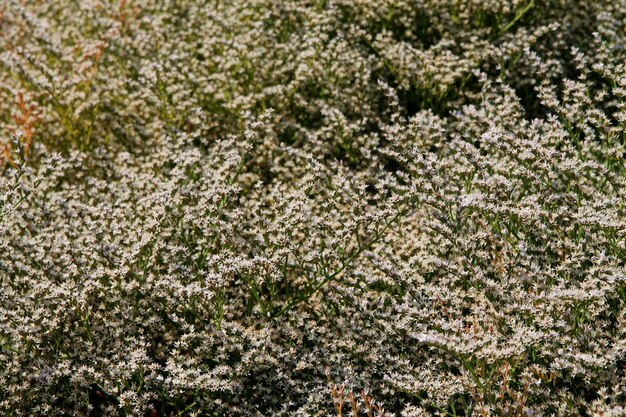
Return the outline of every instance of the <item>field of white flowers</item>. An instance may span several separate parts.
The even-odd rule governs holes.
[[[402,417],[443,416],[626,416],[626,0],[0,0],[0,416],[169,417],[265,416]]]

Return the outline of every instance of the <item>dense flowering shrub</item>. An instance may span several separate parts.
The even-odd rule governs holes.
[[[626,354],[626,5],[619,1],[549,0],[210,1],[184,0],[0,1],[0,414],[10,416],[239,416],[256,415],[347,416],[615,416],[626,415]]]

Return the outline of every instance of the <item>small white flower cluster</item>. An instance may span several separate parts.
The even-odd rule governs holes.
[[[549,0],[318,0],[268,1],[130,0],[42,1],[0,0],[0,415],[83,416],[456,416],[623,416],[626,397],[626,5],[619,1]]]

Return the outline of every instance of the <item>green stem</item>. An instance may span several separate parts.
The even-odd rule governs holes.
[[[527,5],[517,11],[516,14],[515,18],[510,22],[503,28],[500,30],[500,34],[501,34],[507,31],[515,25],[535,4],[535,0],[531,0]]]
[[[334,279],[340,274],[362,253],[376,243],[389,228],[400,216],[405,214],[408,210],[406,207],[404,210],[398,211],[394,217],[386,223],[380,231],[376,233],[373,239],[366,245],[360,247],[347,258],[338,269],[331,274],[327,276],[313,288],[313,290],[297,298],[289,303],[271,317],[276,318],[282,316],[288,311],[292,309],[299,304],[306,301],[318,292],[321,288]]]

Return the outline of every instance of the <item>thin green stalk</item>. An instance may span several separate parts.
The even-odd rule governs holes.
[[[281,316],[299,304],[306,301],[318,292],[321,288],[334,279],[340,274],[362,253],[378,241],[389,228],[400,216],[405,214],[409,210],[406,208],[403,210],[399,211],[390,221],[386,222],[382,229],[376,233],[373,239],[365,246],[361,246],[344,261],[340,267],[331,274],[327,276],[313,288],[313,290],[297,298],[289,303],[271,317],[276,318]]]
[[[515,18],[510,22],[503,28],[500,30],[500,34],[506,32],[514,26],[530,9],[534,7],[535,3],[535,0],[531,0],[527,5],[517,11],[516,14]]]

